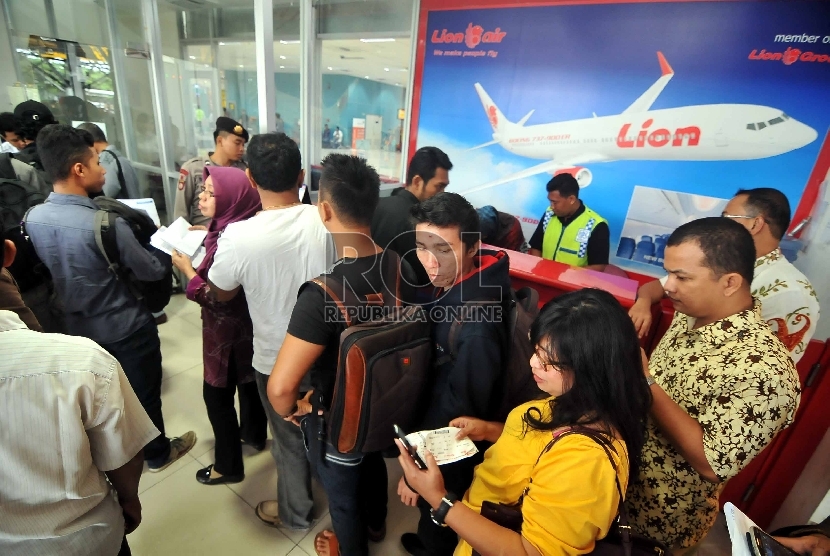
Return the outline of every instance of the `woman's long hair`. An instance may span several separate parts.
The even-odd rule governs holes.
[[[645,441],[647,416],[652,402],[651,393],[644,375],[638,335],[628,314],[611,294],[597,289],[584,289],[554,298],[545,305],[531,327],[530,337],[543,364],[552,364],[561,369],[566,391],[550,402],[550,420],[544,420],[542,412],[532,407],[524,416],[525,426],[537,430],[548,430],[577,425],[599,425],[604,432],[612,436],[615,430],[627,444],[630,464],[629,477],[636,478],[639,468],[641,451]]]

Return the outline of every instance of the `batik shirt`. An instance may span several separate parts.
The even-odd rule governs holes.
[[[754,277],[751,285],[753,296],[762,303],[762,317],[770,326],[789,351],[795,362],[799,361],[816,329],[820,313],[819,302],[815,291],[805,276],[783,256],[779,248],[756,260]]]
[[[649,370],[659,387],[702,426],[703,446],[707,461],[720,480],[718,484],[708,482],[690,465],[649,418],[648,438],[642,452],[641,472],[628,489],[626,504],[629,509],[632,527],[640,533],[675,547],[688,547],[699,543],[715,521],[718,511],[718,497],[727,479],[733,477],[770,443],[776,434],[792,422],[800,397],[799,381],[793,361],[785,347],[761,317],[758,301],[753,308],[694,329],[695,319],[677,312],[669,329],[652,354]]]

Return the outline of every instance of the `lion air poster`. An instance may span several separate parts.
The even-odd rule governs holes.
[[[449,190],[463,194],[476,206],[490,205],[519,217],[528,240],[548,205],[545,186],[552,176],[566,171],[577,177],[583,202],[608,220],[611,232],[611,263],[647,274],[659,275],[666,238],[678,225],[701,216],[717,215],[738,188],[775,187],[786,193],[795,212],[802,198],[812,201],[824,174],[816,169],[830,122],[830,2],[735,2],[612,3],[429,11],[420,59],[423,64],[416,146],[436,145],[446,151],[454,164]],[[796,221],[810,213],[804,203],[794,217]]]

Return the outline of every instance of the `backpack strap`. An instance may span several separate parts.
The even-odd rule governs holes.
[[[17,180],[18,178],[17,174],[11,162],[12,158],[11,154],[7,153],[2,153],[0,156],[0,178],[5,179],[13,180]]]
[[[93,230],[96,244],[108,265],[108,270],[114,274],[116,278],[124,283],[134,297],[140,301],[144,299],[143,293],[137,285],[128,276],[129,271],[120,264],[120,255],[117,243],[116,221],[118,217],[116,213],[103,210],[99,210],[95,212]]]
[[[125,198],[128,197],[128,193],[126,189],[124,176],[121,164],[118,156],[112,151],[104,149],[111,155],[115,161],[117,166],[117,175],[120,187],[119,195]]]

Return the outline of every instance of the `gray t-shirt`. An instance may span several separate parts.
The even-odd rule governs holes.
[[[105,150],[100,153],[100,163],[106,170],[105,182],[103,190],[105,195],[114,198],[120,198],[135,199],[140,198],[138,180],[136,173],[129,160],[125,157],[113,146],[109,145]],[[118,172],[119,162],[122,172],[125,191],[123,191]]]

